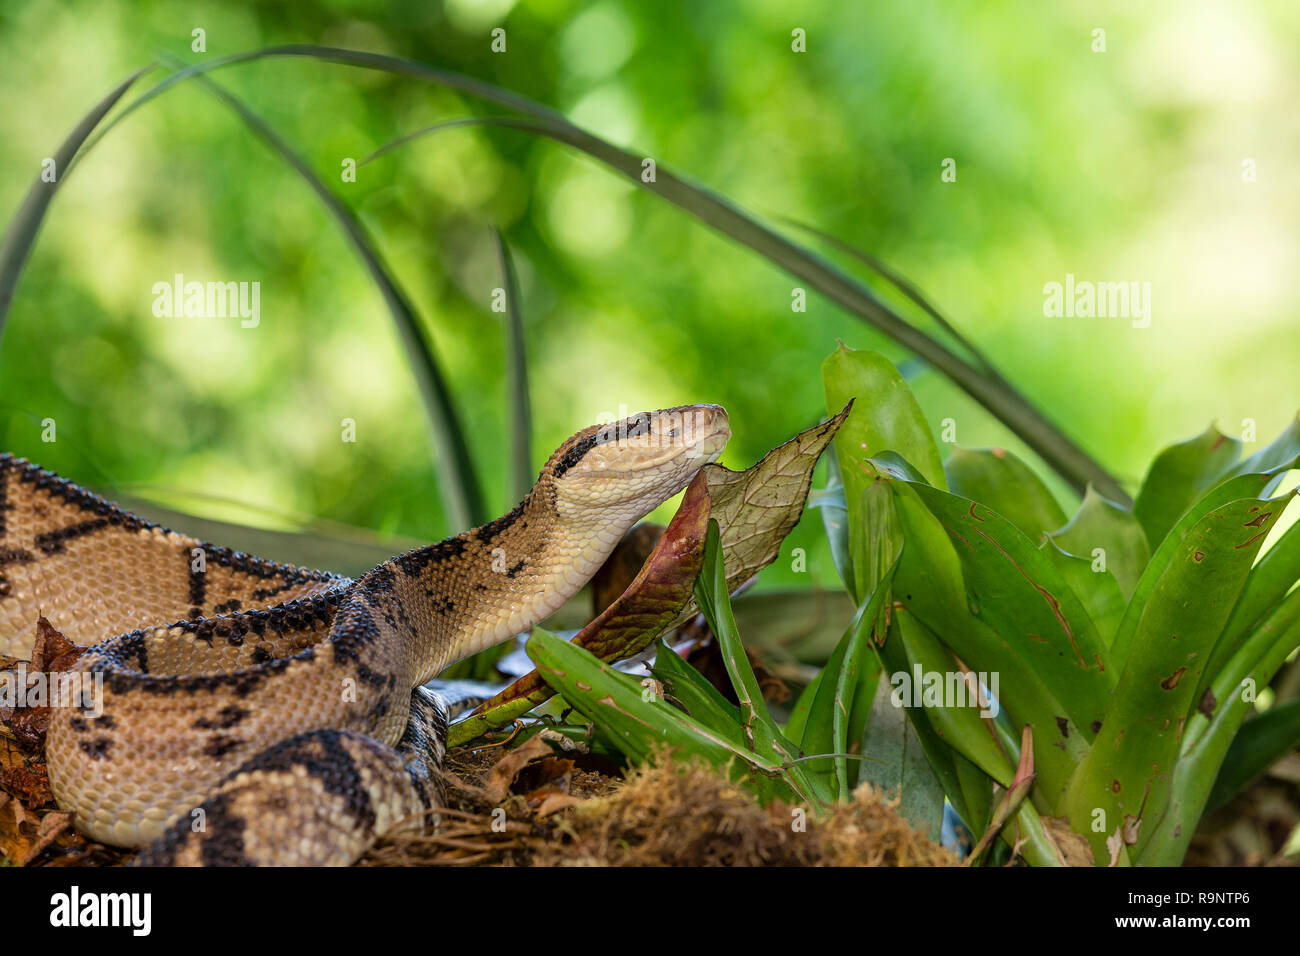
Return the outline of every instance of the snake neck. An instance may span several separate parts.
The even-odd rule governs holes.
[[[578,522],[559,513],[553,488],[541,481],[512,511],[481,527],[394,558],[365,575],[356,585],[371,617],[403,635],[408,652],[407,669],[413,684],[422,684],[454,662],[513,637],[545,619],[582,588],[641,514],[606,514],[597,521]]]

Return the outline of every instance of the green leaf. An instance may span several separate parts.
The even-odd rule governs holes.
[[[826,674],[826,669],[824,666],[800,694],[791,710],[790,716],[785,726],[784,733],[788,740],[802,740],[813,703],[819,690],[820,685]]]
[[[1061,549],[1049,536],[1040,547],[1083,606],[1088,616],[1096,627],[1101,640],[1109,647],[1122,620],[1127,606],[1127,601],[1118,583],[1109,569],[1100,569],[1094,560],[1076,556]]]
[[[865,461],[887,450],[896,452],[916,467],[931,485],[947,488],[942,462],[928,422],[902,376],[887,358],[877,352],[850,349],[842,343],[823,363],[822,372],[828,410],[840,408],[850,401],[855,401],[855,408],[835,439],[848,500],[853,501],[870,479],[863,466]]]
[[[1001,634],[1021,660],[1033,665],[1033,669],[1067,706],[1071,720],[1085,729],[1098,715],[1113,683],[1107,676],[1107,653],[1088,615],[1048,558],[1006,519],[975,502],[915,482],[906,485],[936,519],[951,542],[960,565],[969,612]],[[958,655],[974,665],[958,648]]]
[[[1014,773],[1014,764],[998,744],[990,719],[981,716],[982,707],[979,688],[968,683],[957,663],[935,635],[905,608],[898,608],[895,617],[896,629],[891,627],[887,640],[901,640],[910,667],[905,671],[886,675],[894,685],[894,694],[900,698],[907,689],[915,699],[920,699],[931,724],[946,743],[1004,787],[1010,786]],[[930,692],[937,694],[939,699],[933,705],[926,702]],[[990,707],[1000,707],[1000,702],[988,700]],[[927,680],[940,682],[934,687],[927,687]]]
[[[867,740],[870,747],[864,747],[864,753],[874,758],[860,769],[860,779],[887,793],[898,793],[900,800],[899,813],[937,840],[941,825],[945,792],[961,794],[953,760],[956,755],[946,748],[931,728],[905,708],[895,707],[891,701],[889,684],[881,681],[868,718]],[[930,748],[922,742],[922,733],[929,739]]]
[[[897,557],[896,551],[888,567],[883,569],[867,601],[860,609],[823,671],[803,732],[801,747],[806,755],[836,754],[831,763],[832,787],[845,802],[850,798],[853,783],[858,775],[855,768],[851,769],[847,758],[841,755],[849,752],[850,745],[859,743],[850,737],[851,720],[856,694],[863,681],[864,672],[870,672],[871,638],[883,616]],[[818,764],[809,765],[818,770],[823,768]]]
[[[850,734],[861,733],[866,721],[865,702],[855,698],[860,686],[873,686],[869,673],[870,643],[874,634],[883,632],[890,585],[903,546],[889,491],[881,481],[871,481],[849,511],[850,535],[856,549],[851,561],[864,599],[823,672],[828,676],[820,682],[801,741],[805,754],[843,754],[861,741]],[[860,768],[850,765],[847,757],[837,756],[830,762],[831,786],[839,791],[840,799],[847,801]],[[817,762],[814,769],[823,770],[826,762]]]
[[[1296,582],[1300,580],[1300,521],[1291,525],[1258,560],[1250,573],[1202,678],[1202,689],[1227,667],[1227,663],[1279,605]]]
[[[851,648],[855,654],[861,651],[861,642],[855,642],[854,638],[864,627],[870,630],[871,622],[864,623],[865,604],[856,615],[827,662],[810,686],[812,695],[808,711],[797,726],[801,730],[800,749],[808,757],[845,752],[844,744],[836,745],[835,711],[840,699],[840,678],[845,668],[845,660]],[[829,758],[811,761],[808,765],[810,770],[827,778],[827,785],[838,793],[841,800],[846,799],[847,781],[842,760]]]
[[[1297,461],[1300,457],[1300,416],[1292,419],[1280,435],[1269,445],[1248,457],[1229,470],[1225,477],[1259,473],[1264,473],[1275,476],[1285,471],[1297,467]]]
[[[764,803],[776,798],[793,802],[799,798],[785,778],[787,772],[726,734],[697,723],[657,695],[650,694],[636,678],[619,672],[584,650],[540,628],[535,629],[525,648],[547,683],[592,724],[599,735],[634,762],[650,761],[658,748],[669,746],[679,758],[699,757],[735,781],[745,780]]]
[[[856,686],[852,692],[846,737],[848,743],[847,752],[861,754],[871,707],[884,668],[877,654],[871,653],[866,659],[858,676]],[[850,784],[850,789],[855,789],[860,782],[862,760],[848,760],[846,778]]]
[[[976,832],[983,832],[992,815],[992,778],[950,745],[933,722],[935,710],[911,705],[910,699],[902,699],[903,708],[894,706],[890,681],[880,681],[863,744],[863,752],[884,763],[866,763],[861,770],[865,779],[878,787],[901,789],[902,803],[900,809],[907,818],[928,826],[933,819],[936,784],[960,816]],[[1004,842],[1016,846],[1032,865],[1059,865],[1057,853],[1034,808],[1025,803],[1016,817],[1021,826],[1018,840],[1004,832]],[[906,673],[909,667],[906,649],[892,624],[887,638],[878,649],[886,674]],[[931,771],[926,776],[917,766],[917,743]]]
[[[1077,763],[1085,755],[1113,686],[1105,649],[1091,620],[1049,560],[1007,520],[972,502],[917,483],[892,482],[906,543],[894,586],[895,597],[972,670],[998,675],[1004,689],[999,702],[1018,730],[1026,724],[1033,726],[1038,785],[1036,799],[1053,812]]]
[[[772,718],[736,627],[722,562],[720,539],[717,522],[711,519],[708,526],[703,563],[695,585],[695,598],[716,640],[738,701],[742,727],[749,749],[773,754],[778,763],[792,761],[799,756],[798,748],[786,740]]]
[[[739,709],[728,701],[707,679],[665,643],[661,640],[652,669],[653,676],[663,684],[665,694],[684,708],[688,715],[700,724],[725,732],[739,745],[743,744],[743,733]]]
[[[1245,475],[1230,479],[1214,487],[1195,503],[1177,522],[1153,554],[1129,600],[1129,604],[1112,645],[1112,659],[1122,668],[1129,652],[1129,648],[1148,601],[1169,565],[1181,551],[1183,541],[1199,521],[1215,509],[1243,499],[1254,498],[1263,492],[1270,480],[1267,475]],[[1264,535],[1260,535],[1257,544],[1262,542]]]
[[[1213,699],[1203,699],[1203,704],[1214,709],[1208,724],[1204,713],[1198,712],[1189,720],[1182,753],[1174,769],[1172,791],[1165,810],[1149,834],[1137,862],[1146,865],[1176,865],[1181,862],[1217,776],[1218,771],[1243,720],[1253,711],[1255,695],[1245,690],[1265,687],[1300,643],[1300,588],[1292,592],[1230,661],[1228,669],[1214,681]]]
[[[1056,530],[1066,523],[1066,514],[1042,480],[1015,455],[1002,449],[968,449],[958,446],[943,465],[949,490],[953,493],[980,503],[1005,517],[1033,541],[1037,541],[1042,534]]]
[[[1178,521],[1204,492],[1217,483],[1239,457],[1242,442],[1224,435],[1212,426],[1199,436],[1166,448],[1155,458],[1139,490],[1133,510],[1146,535],[1149,547],[1154,550]]]
[[[860,605],[871,591],[872,575],[857,565],[869,548],[874,533],[870,516],[860,517],[857,513],[869,486],[874,482],[875,469],[866,464],[871,457],[892,450],[916,466],[928,481],[945,482],[937,446],[916,400],[893,365],[878,353],[852,350],[842,344],[823,362],[822,373],[828,408],[838,408],[851,401],[857,403],[834,440],[849,510],[848,547],[854,578],[849,588],[855,603]]]
[[[1079,557],[1093,560],[1100,557],[1119,585],[1126,601],[1131,596],[1150,558],[1150,550],[1144,530],[1132,512],[1108,501],[1089,487],[1080,508],[1067,524],[1051,536],[1062,550]]]
[[[894,776],[879,771],[868,775],[864,766],[858,766],[858,777],[879,784],[904,786],[902,797],[911,817],[931,826],[934,788],[948,795],[964,819],[982,821],[990,810],[991,782],[982,772],[941,740],[924,708],[916,707],[904,720],[902,714],[880,712],[875,702],[883,686],[874,668],[864,668],[848,710],[848,740],[860,741],[863,755],[882,745],[895,765]],[[876,465],[868,464],[873,478],[848,508],[860,588],[869,596],[860,613],[857,627],[851,627],[833,660],[820,674],[813,706],[818,706],[820,728],[804,728],[805,750],[824,747],[825,724],[829,722],[834,741],[836,696],[828,692],[831,675],[836,675],[836,688],[842,687],[840,661],[849,655],[854,642],[870,635],[880,668],[888,673],[909,668],[901,640],[888,641],[891,584],[904,543],[890,485],[876,475]],[[910,464],[892,452],[887,452],[893,467],[922,481]],[[923,755],[930,770],[926,773],[905,770]],[[840,767],[840,782],[852,776]]]
[[[1244,721],[1229,747],[1205,808],[1206,814],[1226,804],[1289,751],[1300,745],[1300,698],[1275,706],[1254,717]]]
[[[1090,838],[1098,862],[1107,860],[1105,839],[1122,827],[1141,858],[1144,824],[1149,828],[1165,813],[1187,719],[1194,705],[1201,676],[1248,574],[1255,555],[1285,500],[1236,499],[1204,513],[1183,535],[1178,528],[1166,538],[1144,574],[1116,642],[1116,652],[1124,640],[1123,670],[1112,704],[1091,751],[1078,768],[1067,803],[1073,827]],[[1107,833],[1096,833],[1091,829],[1098,809],[1105,813]],[[1202,511],[1200,502],[1183,521]]]
[[[1207,687],[1196,695],[1197,711],[1189,716],[1182,749],[1185,755],[1197,750],[1204,751],[1203,738],[1208,735],[1231,733],[1225,730],[1225,713],[1241,702],[1253,703],[1260,690],[1271,680],[1276,670],[1300,645],[1300,587],[1291,591],[1272,611],[1251,629],[1222,667],[1206,673],[1201,682]],[[1238,719],[1247,715],[1243,710]]]

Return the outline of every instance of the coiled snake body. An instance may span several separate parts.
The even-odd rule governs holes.
[[[138,862],[156,864],[347,864],[381,835],[399,826],[417,826],[438,801],[433,773],[443,757],[447,711],[422,685],[451,663],[521,632],[547,616],[581,588],[637,520],[684,487],[699,468],[719,455],[729,436],[726,412],[716,406],[682,406],[582,430],[556,449],[527,497],[509,513],[477,529],[388,560],[355,580],[261,560],[160,528],[24,461],[0,455],[0,653],[30,657],[36,617],[42,613],[71,641],[92,646],[76,666],[103,683],[90,707],[55,707],[45,745],[51,786],[60,808],[72,812],[79,831],[108,844],[144,848]]]

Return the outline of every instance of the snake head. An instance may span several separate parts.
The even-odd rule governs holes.
[[[588,511],[600,508],[635,521],[684,488],[702,466],[717,459],[730,436],[727,412],[719,405],[689,405],[637,414],[615,422],[587,427],[562,444],[547,464],[557,493],[557,503],[563,510]]]

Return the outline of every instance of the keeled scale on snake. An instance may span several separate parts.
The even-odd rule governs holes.
[[[143,848],[137,862],[160,865],[348,865],[390,829],[422,826],[438,799],[434,773],[445,752],[446,708],[421,686],[455,661],[530,628],[579,591],[636,521],[684,487],[700,467],[718,457],[730,435],[726,412],[716,405],[693,405],[651,412],[578,432],[555,450],[521,504],[487,525],[385,561],[356,580],[270,562],[165,530],[23,460],[0,455],[0,653],[27,659],[40,613],[75,644],[93,645],[76,666],[103,680],[94,710],[59,706],[52,711],[46,750],[50,783],[57,802],[86,836],[112,845]]]

